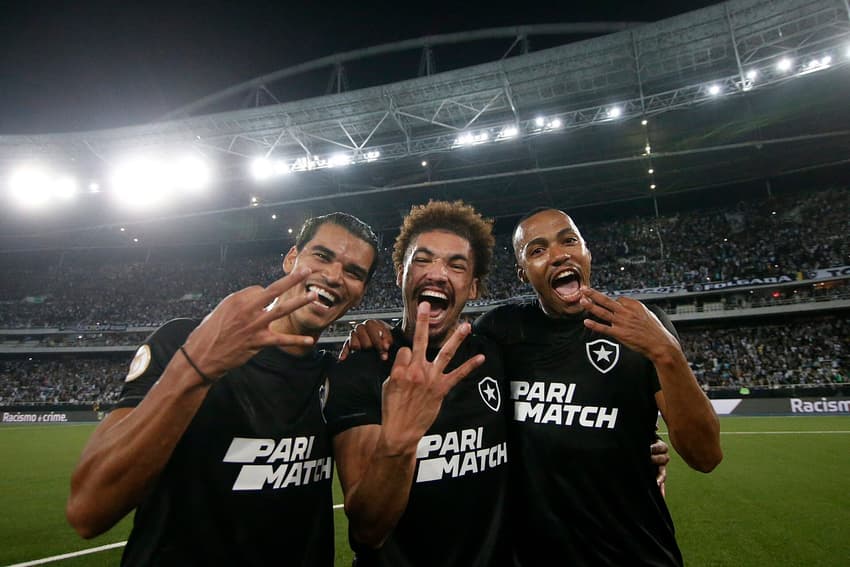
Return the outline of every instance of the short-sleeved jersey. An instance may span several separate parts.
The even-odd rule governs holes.
[[[589,331],[583,324],[584,315],[557,319],[547,317],[537,303],[501,306],[485,314],[475,323],[475,331],[489,337],[501,345],[506,375],[510,383],[511,525],[516,564],[525,567],[548,564],[554,556],[560,564],[580,566],[617,565],[682,565],[682,558],[674,536],[673,523],[655,480],[656,470],[649,458],[658,412],[654,396],[660,387],[655,369],[648,359],[620,344],[612,338]],[[672,326],[663,313],[655,312],[670,330]]]
[[[327,371],[334,361],[319,351],[303,358],[291,356],[273,347],[261,351],[240,368],[232,370],[212,386],[152,490],[137,508],[134,524],[121,564],[127,565],[261,565],[332,566],[334,554],[332,495],[332,449],[321,409],[326,395]],[[176,351],[199,322],[177,318],[157,330],[139,350],[116,407],[135,407],[155,384]]]
[[[506,432],[504,405],[507,401],[503,380],[503,370],[498,350],[491,341],[473,335],[466,338],[447,368],[448,372],[477,354],[485,354],[485,363],[458,383],[446,396],[436,420],[418,445],[417,460],[407,507],[393,531],[379,550],[370,549],[351,541],[358,567],[379,566],[396,567],[431,566],[481,567],[508,564],[510,548],[504,529],[504,511],[508,478]],[[382,384],[389,375],[399,347],[411,345],[399,330],[395,328],[393,345],[388,362],[381,360],[374,350],[354,353],[332,370],[326,416],[331,434],[335,435],[353,427],[381,423]],[[438,351],[430,348],[426,356],[432,361]]]

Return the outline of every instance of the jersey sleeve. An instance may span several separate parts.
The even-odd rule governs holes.
[[[119,399],[114,408],[132,408],[138,405],[157,381],[176,352],[199,322],[191,319],[176,319],[166,323],[152,334],[137,350],[130,364]]]
[[[335,365],[329,372],[329,393],[324,413],[330,434],[334,436],[353,427],[381,423],[381,397],[383,381],[389,373],[388,365],[379,359],[374,351],[355,352],[345,360]]]

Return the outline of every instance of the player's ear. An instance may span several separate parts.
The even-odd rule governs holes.
[[[526,272],[523,268],[519,267],[517,269],[517,276],[520,281],[524,283],[528,283],[528,279],[526,273]]]
[[[284,258],[283,263],[283,270],[285,274],[291,273],[294,268],[298,253],[296,246],[292,246],[291,248]]]
[[[474,300],[479,298],[479,278],[473,278],[473,279],[470,285],[470,290],[469,294],[468,299]]]

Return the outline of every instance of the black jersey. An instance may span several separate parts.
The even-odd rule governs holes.
[[[318,352],[305,357],[293,357],[276,348],[265,348],[240,368],[232,370],[212,386],[151,492],[137,508],[134,524],[121,564],[127,565],[264,565],[329,566],[333,564],[334,544],[331,480],[333,463],[330,441],[322,415],[330,357]],[[117,407],[135,407],[157,381],[171,358],[198,322],[179,318],[158,329],[138,351]]]
[[[451,370],[476,354],[485,353],[485,363],[458,383],[447,395],[435,422],[418,445],[416,466],[407,507],[393,531],[379,550],[371,550],[352,541],[358,567],[378,565],[390,567],[435,566],[480,567],[507,564],[511,547],[503,532],[507,480],[507,454],[504,405],[507,401],[501,359],[495,345],[481,336],[466,337],[447,369]],[[331,375],[330,394],[325,412],[332,436],[353,427],[381,423],[382,384],[389,374],[398,348],[411,345],[397,328],[389,361],[381,360],[375,351],[356,352],[335,367]],[[426,356],[432,361],[438,350],[430,348]]]
[[[615,565],[682,565],[682,558],[675,539],[672,520],[655,480],[656,470],[649,459],[649,446],[653,441],[658,412],[654,396],[660,388],[656,371],[648,359],[620,344],[613,338],[589,331],[583,324],[584,315],[559,319],[548,318],[537,303],[501,306],[478,319],[474,329],[500,343],[510,387],[511,513],[511,526],[517,564],[525,567],[551,564],[551,558],[557,558],[559,564],[582,566]],[[655,312],[670,330],[675,332],[664,314]]]

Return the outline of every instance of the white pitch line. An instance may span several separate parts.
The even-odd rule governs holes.
[[[850,430],[826,430],[824,431],[720,431],[721,435],[775,435],[798,434],[850,434]]]
[[[49,563],[108,550],[125,546],[128,541],[123,541],[96,547],[82,550],[49,557],[21,563],[14,564],[6,567],[27,567]],[[342,509],[345,505],[341,504],[336,504],[332,506],[334,510]]]
[[[127,542],[125,541],[115,543],[78,551],[31,561],[7,566],[10,567],[26,567],[44,564],[52,562],[104,551],[125,546]]]

